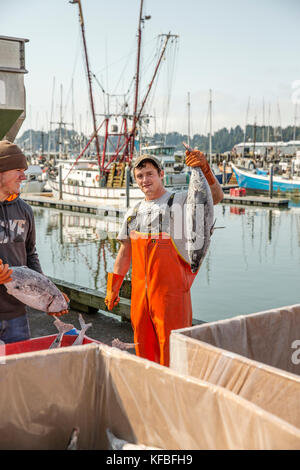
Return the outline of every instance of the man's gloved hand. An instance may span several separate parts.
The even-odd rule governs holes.
[[[0,260],[0,284],[4,284],[9,282],[13,279],[11,279],[12,270],[10,269],[8,264],[3,264],[3,262],[1,258]]]
[[[202,171],[210,186],[214,184],[216,181],[213,173],[212,172],[208,162],[205,157],[203,153],[197,150],[193,150],[192,152],[187,151],[185,152],[186,156],[186,164],[187,166],[196,167],[200,167]]]
[[[60,311],[62,312],[51,312],[47,314],[51,316],[56,316],[58,317],[66,314],[70,312],[69,311],[68,309],[64,310]],[[68,297],[65,293],[61,292],[65,299],[68,304],[69,304],[70,301]]]
[[[107,288],[105,301],[106,307],[107,305],[108,310],[112,310],[119,302],[120,300],[119,293],[124,277],[125,276],[113,273],[108,273],[107,284]]]

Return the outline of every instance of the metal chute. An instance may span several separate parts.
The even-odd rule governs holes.
[[[26,116],[26,105],[24,81],[24,74],[28,72],[25,68],[25,42],[28,42],[28,39],[12,37],[0,36],[0,139],[7,139],[13,143]]]

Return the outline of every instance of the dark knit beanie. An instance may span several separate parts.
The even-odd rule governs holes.
[[[26,169],[28,168],[25,156],[17,145],[12,143],[7,140],[0,140],[0,172],[3,172],[15,169]]]

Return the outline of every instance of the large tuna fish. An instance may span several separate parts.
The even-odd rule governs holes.
[[[208,183],[199,166],[191,169],[191,175],[187,197],[186,216],[186,223],[187,249],[192,272],[194,273],[198,271],[204,259],[209,247],[214,225],[214,212],[212,196]]]
[[[60,311],[68,309],[68,305],[64,297],[58,288],[45,276],[25,266],[18,267],[10,267],[12,270],[11,278],[13,280],[5,284],[8,293],[13,296],[26,305],[38,310],[49,313],[62,312]]]

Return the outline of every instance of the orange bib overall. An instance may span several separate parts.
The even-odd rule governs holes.
[[[169,367],[169,338],[171,330],[192,326],[192,309],[190,293],[190,289],[196,274],[191,273],[190,266],[179,254],[170,235],[160,231],[154,235],[142,233],[133,229],[130,233],[132,252],[132,285],[131,308],[131,320],[134,332],[134,339],[137,355]]]

